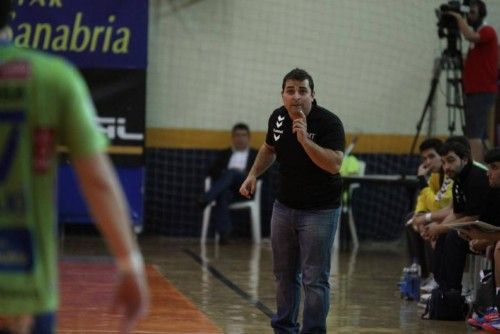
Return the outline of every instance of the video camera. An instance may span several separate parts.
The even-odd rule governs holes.
[[[469,12],[470,6],[470,0],[463,0],[462,4],[457,0],[452,0],[447,3],[443,4],[435,10],[438,21],[437,25],[438,27],[438,34],[439,38],[456,38],[460,37],[460,33],[456,19],[453,16],[444,14],[447,12],[454,12],[464,16]]]

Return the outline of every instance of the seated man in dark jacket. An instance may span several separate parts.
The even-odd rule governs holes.
[[[481,167],[473,163],[469,148],[456,141],[447,141],[442,148],[443,167],[446,174],[454,180],[453,189],[453,209],[452,213],[442,211],[432,212],[428,220],[432,221],[424,227],[422,235],[426,240],[436,240],[434,252],[434,276],[440,287],[444,290],[453,290],[461,292],[463,271],[465,266],[466,255],[470,252],[468,242],[461,238],[456,230],[450,228],[444,223],[451,222],[476,220],[485,209],[487,205],[490,188],[485,167]]]
[[[239,187],[244,180],[256,157],[257,151],[250,147],[250,129],[245,123],[238,123],[233,126],[232,133],[232,146],[220,152],[209,170],[208,174],[212,181],[210,189],[205,193],[199,201],[201,206],[203,207],[215,200],[216,204],[213,209],[213,214],[215,221],[215,230],[219,235],[221,244],[227,243],[227,238],[231,229],[231,222],[230,218],[229,205],[240,197],[243,199],[239,194]]]

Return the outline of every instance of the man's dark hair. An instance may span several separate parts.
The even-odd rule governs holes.
[[[470,2],[470,6],[472,6],[476,5],[478,8],[478,13],[481,20],[485,18],[487,15],[487,10],[485,2],[481,0],[471,0]]]
[[[311,92],[314,92],[314,82],[312,78],[309,73],[304,70],[299,68],[296,68],[291,71],[284,76],[282,83],[282,91],[283,91],[285,87],[286,81],[291,80],[293,80],[302,81],[307,79],[309,83],[309,86],[311,90]]]
[[[500,147],[497,147],[492,149],[487,152],[484,159],[485,163],[489,164],[495,162],[500,162]]]
[[[428,138],[421,143],[419,147],[420,152],[423,152],[424,150],[433,149],[439,154],[441,149],[443,145],[443,143],[440,139],[436,138]]]
[[[11,0],[0,0],[0,29],[4,28],[8,23],[9,23],[11,14],[12,6]]]
[[[451,137],[447,138],[446,142],[457,142],[461,144],[470,150],[471,150],[470,143],[466,136],[449,136]]]
[[[451,141],[447,140],[443,145],[440,152],[441,156],[447,155],[448,153],[452,152],[456,154],[459,158],[463,160],[467,159],[468,161],[472,161],[470,148],[459,141]]]
[[[232,129],[232,133],[233,133],[237,130],[244,130],[248,132],[250,135],[250,129],[248,125],[240,122],[235,124]]]

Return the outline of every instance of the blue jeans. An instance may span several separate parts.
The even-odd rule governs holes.
[[[239,170],[231,169],[223,171],[217,179],[212,181],[211,187],[209,191],[205,193],[204,198],[205,202],[209,203],[215,200],[216,204],[212,210],[215,223],[215,229],[218,234],[222,236],[229,234],[232,225],[231,223],[229,206],[238,196],[238,192],[241,185],[245,179],[245,174]]]
[[[278,201],[275,201],[271,221],[271,236],[273,259],[273,271],[275,276],[277,288],[277,314],[273,316],[271,323],[275,333],[299,333],[299,324],[297,320],[299,309],[301,293],[300,287],[302,282],[305,297],[304,304],[302,333],[326,333],[326,319],[329,309],[330,287],[329,282],[331,254],[335,233],[340,213],[340,208],[324,210],[297,210],[289,208]]]

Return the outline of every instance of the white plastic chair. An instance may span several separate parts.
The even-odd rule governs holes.
[[[359,248],[359,241],[355,224],[352,208],[352,197],[354,190],[360,187],[360,183],[353,183],[349,185],[348,194],[347,205],[342,209],[345,214],[347,210],[349,228],[354,248]],[[362,176],[365,174],[366,162],[359,160],[359,170],[357,175]]]
[[[250,210],[250,215],[252,234],[253,242],[258,245],[261,241],[261,229],[260,208],[262,184],[262,180],[257,180],[256,189],[253,199],[241,201],[230,204],[229,209],[233,210],[248,209]],[[202,230],[200,239],[201,243],[205,243],[207,238],[208,228],[210,221],[210,217],[212,208],[215,204],[215,200],[213,202],[206,206],[203,212]],[[208,191],[210,189],[211,181],[210,177],[205,177],[205,191]],[[218,236],[216,233],[216,241],[218,241]]]

